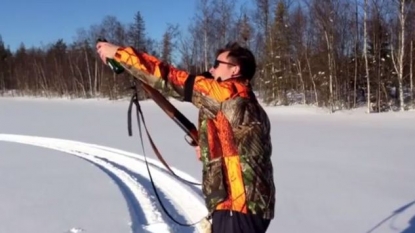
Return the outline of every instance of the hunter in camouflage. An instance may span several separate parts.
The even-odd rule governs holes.
[[[121,64],[132,74],[148,84],[159,89],[168,87],[175,91],[174,97],[184,101],[192,102],[199,110],[198,128],[199,133],[200,158],[203,163],[203,192],[205,196],[206,205],[210,213],[216,210],[228,210],[241,213],[255,215],[265,219],[273,219],[275,203],[275,189],[273,177],[273,166],[271,161],[272,149],[270,134],[270,124],[267,114],[258,102],[251,89],[249,82],[251,77],[246,78],[239,76],[223,80],[213,76],[208,72],[198,75],[193,75],[163,62],[151,55],[138,51],[131,47],[117,47],[113,58]],[[221,63],[231,66],[236,64],[223,61],[224,53],[239,45],[233,44],[219,51],[214,67],[218,67]]]

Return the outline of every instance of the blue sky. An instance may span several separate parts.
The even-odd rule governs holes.
[[[5,44],[9,46],[14,51],[22,42],[28,47],[46,45],[61,38],[70,43],[76,34],[77,29],[82,28],[88,29],[90,25],[100,23],[104,16],[109,15],[113,15],[120,21],[124,23],[133,21],[134,14],[139,10],[142,15],[146,24],[147,33],[154,39],[159,39],[166,28],[167,23],[180,24],[181,30],[187,30],[187,24],[194,14],[196,5],[196,0],[124,0],[120,1],[112,0],[73,0],[69,1],[55,0],[6,0],[1,4],[0,23],[0,34]]]

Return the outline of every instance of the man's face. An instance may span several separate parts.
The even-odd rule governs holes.
[[[211,73],[215,80],[222,79],[220,80],[225,80],[230,78],[235,75],[237,70],[236,67],[238,67],[231,62],[230,62],[227,56],[229,52],[224,52],[220,54],[219,54],[215,61],[215,62],[213,66],[209,71]]]

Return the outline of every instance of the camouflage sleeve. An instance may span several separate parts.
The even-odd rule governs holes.
[[[131,47],[120,47],[116,53],[114,59],[119,62],[134,76],[141,79],[141,80],[159,90],[173,89],[178,96],[172,96],[184,101],[192,102],[194,104],[198,107],[209,104],[213,105],[217,104],[231,97],[238,92],[237,90],[232,82],[218,82],[212,78],[207,77],[203,75],[192,75],[185,71],[176,68],[160,60],[153,56],[143,52],[139,52]]]

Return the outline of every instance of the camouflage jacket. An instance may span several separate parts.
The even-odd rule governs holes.
[[[206,205],[210,213],[219,209],[225,209],[259,215],[267,219],[274,218],[275,194],[275,189],[273,177],[273,166],[271,160],[272,148],[270,134],[270,124],[267,114],[257,101],[249,86],[238,80],[234,79],[219,82],[205,75],[192,75],[163,62],[148,54],[136,51],[130,47],[122,47],[116,52],[115,59],[123,65],[130,73],[156,88],[165,88],[166,85],[175,91],[175,97],[183,101],[192,102],[199,110],[198,128],[199,132],[199,143],[203,165],[203,181],[202,190],[205,196]]]

